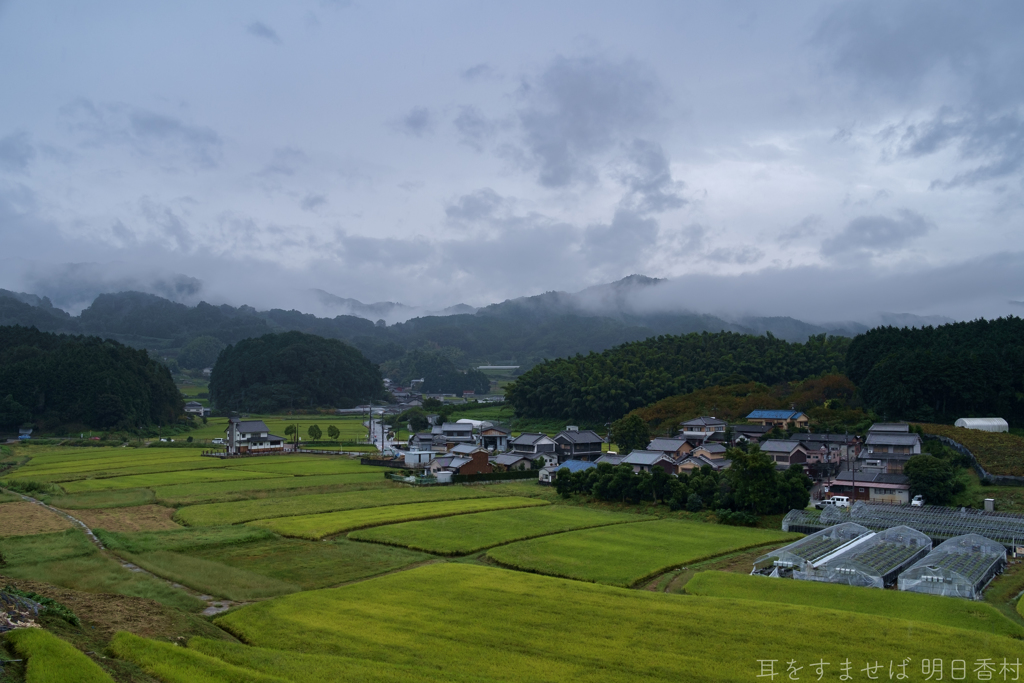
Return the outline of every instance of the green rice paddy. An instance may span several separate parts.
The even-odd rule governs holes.
[[[773,543],[783,544],[801,536],[777,531],[675,520],[661,520],[577,531],[538,538],[498,547],[488,551],[487,557],[506,567],[556,576],[628,587],[673,568],[737,550]]]
[[[629,513],[615,513],[575,507],[548,506],[542,507],[504,510],[388,525],[352,532],[349,537],[356,540],[395,545],[442,555],[462,555],[516,541],[573,530],[634,522],[650,521],[656,518]]]
[[[313,515],[309,515],[260,520],[247,523],[252,526],[269,529],[284,536],[316,540],[348,531],[398,522],[419,520],[491,510],[548,505],[545,501],[509,496],[393,505]]]

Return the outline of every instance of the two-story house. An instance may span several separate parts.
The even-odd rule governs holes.
[[[284,451],[284,438],[270,434],[267,425],[261,420],[248,420],[244,421],[234,417],[229,419],[225,440],[228,455],[258,455]]]
[[[568,426],[553,438],[556,445],[556,450],[560,463],[569,460],[596,460],[602,453],[603,438],[591,430],[580,430],[575,426]]]

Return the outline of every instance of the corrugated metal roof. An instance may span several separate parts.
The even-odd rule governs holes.
[[[592,430],[572,431],[564,430],[556,435],[555,439],[563,438],[573,443],[589,443],[602,442],[605,440]]]
[[[798,411],[788,410],[755,410],[750,413],[746,419],[765,419],[788,420],[793,419],[804,414]]]
[[[570,473],[591,469],[598,465],[594,462],[575,460],[568,460],[557,466],[553,466],[545,469],[556,472],[562,468],[569,469]]]
[[[622,461],[623,464],[640,465],[650,466],[654,464],[660,460],[665,459],[669,459],[663,452],[657,451],[635,450],[625,457]]]
[[[873,433],[869,433],[866,439],[866,444],[870,446],[875,445],[912,446],[920,443],[921,439],[917,434],[908,434],[885,432],[877,432]]]
[[[791,453],[795,450],[800,447],[800,443],[796,441],[777,439],[771,439],[760,444],[760,450],[763,452],[780,453]]]

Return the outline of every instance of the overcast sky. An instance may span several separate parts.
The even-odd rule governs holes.
[[[742,311],[829,321],[891,311],[971,317],[1024,312],[1024,255],[1024,4],[944,2],[477,2],[46,2],[0,1],[0,287],[49,294],[68,307],[105,289],[140,288],[184,300],[310,308],[304,289],[319,288],[343,297],[437,307],[463,302],[474,306],[555,289],[572,291],[634,273],[673,279],[660,303],[709,312]]]

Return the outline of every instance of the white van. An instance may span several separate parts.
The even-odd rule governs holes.
[[[211,440],[212,445],[213,444],[222,445],[224,444],[224,439],[222,438],[215,438]]]
[[[824,509],[827,507],[846,508],[850,508],[850,499],[846,496],[832,496],[831,498],[825,499],[818,502],[816,506],[819,509]]]

